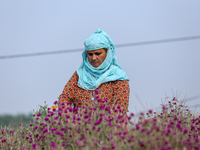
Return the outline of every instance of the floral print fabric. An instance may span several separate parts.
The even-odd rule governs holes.
[[[129,94],[130,90],[129,88],[129,84],[127,80],[116,80],[118,81],[113,81],[104,83],[100,85],[97,89],[99,93],[98,95],[101,100],[103,100],[107,99],[107,105],[109,106],[113,106],[114,103],[116,107],[117,106],[120,105],[123,110],[125,115],[128,110],[129,100]],[[62,93],[59,98],[59,107],[61,107],[61,104],[69,102],[74,105],[74,107],[85,105],[87,106],[87,104],[91,102],[94,92],[95,91],[86,90],[79,87],[78,86],[78,81],[79,77],[76,71],[69,80],[67,84],[66,84]]]

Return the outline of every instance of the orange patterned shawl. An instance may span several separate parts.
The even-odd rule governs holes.
[[[108,106],[112,106],[115,101],[117,103],[114,105],[120,105],[123,110],[125,115],[128,110],[129,100],[129,92],[130,94],[129,84],[127,80],[116,80],[118,81],[113,81],[104,83],[100,85],[97,89],[99,93],[98,95],[101,100],[103,100],[107,99],[107,104]],[[70,102],[72,104],[73,102],[74,107],[80,106],[82,105],[86,105],[91,102],[92,96],[94,91],[86,90],[79,87],[78,86],[78,80],[79,78],[77,73],[75,70],[75,72],[70,79],[66,85],[62,93],[59,98],[59,106],[60,108],[62,103]]]

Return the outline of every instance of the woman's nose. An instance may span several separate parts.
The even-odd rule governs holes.
[[[95,60],[97,59],[97,56],[94,54],[93,53],[92,59]]]

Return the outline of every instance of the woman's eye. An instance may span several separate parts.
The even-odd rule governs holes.
[[[95,55],[100,55],[102,53],[95,53]]]
[[[92,53],[88,53],[89,57],[90,56],[94,55]]]

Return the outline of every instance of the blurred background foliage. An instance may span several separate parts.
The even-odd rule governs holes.
[[[29,122],[33,122],[33,117],[32,113],[28,113],[30,114],[25,114],[27,115],[23,114],[11,115],[10,114],[0,115],[0,127],[4,127],[10,125],[8,124],[19,126],[19,124],[23,124],[23,126],[29,126],[27,125],[31,123]]]

